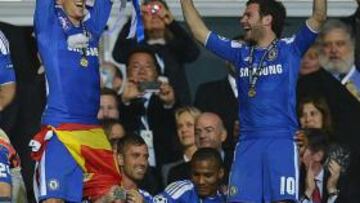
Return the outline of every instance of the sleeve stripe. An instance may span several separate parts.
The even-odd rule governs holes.
[[[172,193],[173,192],[184,185],[187,184],[186,181],[178,181],[171,183],[165,190],[167,193],[171,195]]]
[[[190,181],[186,180],[182,181],[178,181],[171,184],[165,189],[165,192],[174,199],[178,199],[181,195],[188,191],[193,189],[194,186],[193,185]]]
[[[9,53],[9,45],[7,40],[3,33],[0,30],[0,48],[1,54],[6,55],[10,54]]]
[[[210,36],[212,32],[210,32],[212,31],[208,32],[206,39],[205,37],[204,45],[206,46],[210,37]]]
[[[188,184],[184,185],[182,186],[184,187],[178,188],[179,189],[173,192],[175,193],[171,194],[172,198],[177,199],[183,194],[188,191],[193,189],[193,185],[191,184]]]
[[[305,22],[307,27],[308,27],[310,31],[316,34],[319,33],[319,30],[314,30],[309,24],[308,20],[307,19],[306,22]]]

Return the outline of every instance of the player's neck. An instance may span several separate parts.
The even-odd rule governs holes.
[[[73,25],[77,27],[80,26],[81,20],[81,19],[74,18],[70,16],[68,16],[69,19]]]
[[[258,47],[267,48],[274,40],[275,38],[276,40],[276,36],[275,33],[271,32],[266,34],[265,33],[264,37],[263,37],[257,41],[257,45]]]
[[[124,173],[123,174],[122,179],[122,183],[123,187],[127,190],[136,189],[134,190],[138,189],[137,183],[130,178]]]

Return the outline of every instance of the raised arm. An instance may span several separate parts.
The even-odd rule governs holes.
[[[97,34],[95,35],[100,36],[104,30],[107,22],[109,18],[112,6],[112,1],[110,0],[95,0],[95,2],[93,6],[92,7],[88,7],[89,12],[90,11],[84,19],[84,22],[86,26],[90,31],[93,34]]]
[[[313,13],[311,17],[307,20],[309,26],[315,31],[319,31],[321,28],[321,27],[326,20],[327,16],[327,0],[313,0]]]
[[[36,0],[36,3],[34,15],[34,23],[36,34],[37,34],[42,31],[48,31],[49,26],[54,23],[55,15],[55,7],[54,9],[55,4],[55,0]]]
[[[204,23],[194,5],[192,0],[181,0],[181,4],[184,17],[190,29],[194,36],[200,43],[204,45],[207,37],[210,31],[209,30]]]

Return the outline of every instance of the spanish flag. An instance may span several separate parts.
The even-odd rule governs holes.
[[[77,124],[61,124],[59,127],[55,128],[51,126],[44,128],[34,137],[33,141],[40,143],[40,149],[32,153],[32,157],[36,160],[40,160],[42,154],[46,146],[47,135],[49,131],[53,131],[53,136],[57,136],[58,138],[68,150],[74,159],[84,172],[84,198],[95,200],[108,192],[113,185],[120,185],[121,178],[117,162],[108,140],[103,130],[100,126]]]

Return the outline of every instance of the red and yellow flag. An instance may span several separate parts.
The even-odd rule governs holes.
[[[120,185],[121,177],[116,159],[109,142],[103,130],[100,126],[76,124],[63,124],[56,128],[51,127],[47,129],[54,131],[59,140],[61,141],[84,172],[84,197],[92,199],[96,199],[104,194],[114,185]]]

